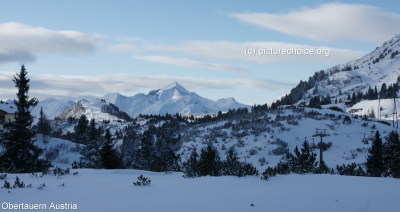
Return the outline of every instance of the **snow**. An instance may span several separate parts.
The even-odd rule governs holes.
[[[162,115],[179,113],[183,115],[195,114],[216,113],[219,111],[227,111],[231,109],[250,106],[238,103],[235,99],[231,98],[222,99],[214,101],[204,98],[192,92],[190,92],[177,82],[174,82],[161,89],[150,91],[148,95],[144,94],[137,94],[131,97],[129,97],[116,93],[107,94],[102,97],[107,103],[109,102],[114,104],[121,110],[125,112],[130,116],[135,117],[140,114],[158,114]]]
[[[46,204],[48,210],[51,203],[58,204],[76,204],[78,211],[116,211],[120,212],[129,211],[266,211],[324,211],[328,212],[365,211],[397,211],[400,205],[398,198],[400,194],[400,185],[397,179],[383,178],[354,177],[335,175],[297,175],[277,176],[266,181],[261,180],[257,177],[248,177],[240,178],[227,176],[223,177],[204,177],[192,179],[186,179],[182,177],[182,173],[158,173],[135,170],[104,170],[78,169],[70,172],[79,171],[77,175],[65,175],[60,178],[49,175],[37,178],[24,174],[9,174],[6,179],[12,183],[17,175],[26,184],[32,184],[32,188],[0,189],[0,194],[2,206],[6,203],[18,204],[22,203],[35,204]],[[133,186],[132,182],[136,181],[139,174],[151,179],[151,184],[147,186]],[[36,189],[42,183],[46,184],[43,190]]]
[[[381,114],[381,119],[389,120],[393,120],[393,114],[395,107],[400,109],[400,103],[398,99],[396,99],[396,105],[394,105],[394,100],[392,99],[381,99],[379,103],[379,100],[368,100],[357,103],[347,110],[348,112],[352,109],[363,109],[360,111],[358,111],[353,114],[362,115],[366,115],[368,116],[371,112],[373,109],[376,118],[378,118],[378,113],[380,109],[380,107],[382,107]],[[399,112],[398,117],[400,114]]]

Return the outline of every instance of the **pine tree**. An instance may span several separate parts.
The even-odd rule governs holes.
[[[88,121],[86,116],[85,115],[81,115],[80,119],[79,119],[78,123],[74,128],[75,134],[74,139],[76,143],[87,144],[88,140],[89,140],[88,135],[88,125],[89,121]]]
[[[190,178],[199,177],[199,168],[198,155],[196,149],[193,149],[188,160],[188,161],[183,163],[183,167],[184,177]]]
[[[46,115],[43,111],[43,109],[41,106],[40,113],[40,114],[37,126],[37,133],[42,134],[43,138],[44,141],[46,137],[46,136],[50,136],[52,130],[50,124],[49,120],[48,120]]]
[[[202,149],[201,152],[199,162],[199,176],[208,176],[206,175],[215,176],[219,176],[222,174],[220,173],[221,167],[220,158],[218,154],[217,150],[210,145],[206,146],[208,147]]]
[[[317,161],[316,163],[316,153],[311,152],[310,149],[308,142],[305,141],[303,144],[303,148],[301,148],[301,152],[299,151],[297,145],[294,150],[294,155],[290,153],[287,154],[287,161],[290,168],[292,172],[300,174],[313,172],[318,163]]]
[[[367,175],[369,176],[376,177],[380,177],[383,173],[385,169],[384,165],[383,160],[382,150],[383,146],[379,131],[376,131],[374,140],[372,143],[372,147],[368,150],[369,153],[366,159],[367,159],[366,165],[367,167]]]
[[[112,140],[110,131],[111,130],[107,129],[105,135],[105,139],[100,151],[100,153],[101,167],[107,169],[114,169],[121,168],[122,163],[120,157],[118,153],[114,148],[114,144]]]
[[[142,137],[140,141],[140,148],[137,153],[137,157],[136,162],[135,164],[136,168],[147,170],[150,170],[153,157],[154,149],[154,136],[153,132],[155,128],[154,126],[150,126],[149,129],[144,132]]]
[[[0,170],[14,173],[44,171],[42,170],[49,168],[51,164],[50,162],[39,158],[43,150],[34,144],[36,140],[34,139],[35,133],[31,128],[33,117],[30,113],[31,109],[38,104],[38,100],[35,98],[30,99],[28,95],[30,79],[27,78],[27,73],[23,64],[21,70],[13,79],[16,88],[18,88],[17,99],[13,101],[17,108],[15,115],[15,121],[5,123],[4,126],[9,131],[5,133],[5,138],[0,142],[4,150],[2,155],[0,157]]]
[[[385,167],[385,171],[384,176],[390,176],[396,178],[400,178],[400,142],[399,135],[397,131],[391,131],[386,138],[386,142],[383,147],[383,159]]]
[[[239,162],[237,157],[233,149],[231,148],[230,148],[227,153],[226,160],[224,163],[224,175],[232,175],[236,176],[239,174],[240,162]]]

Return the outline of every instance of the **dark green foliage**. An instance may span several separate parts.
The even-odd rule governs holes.
[[[366,176],[366,174],[362,167],[361,166],[356,164],[356,163],[346,165],[344,164],[341,166],[337,165],[337,170],[339,175],[357,176]]]
[[[3,186],[3,188],[9,189],[12,188],[10,184],[6,179]]]
[[[287,162],[290,168],[291,172],[300,174],[309,173],[313,172],[317,164],[316,159],[316,153],[310,152],[310,148],[308,142],[305,141],[303,144],[303,148],[301,148],[301,152],[299,151],[297,145],[294,151],[295,155],[291,154],[292,153],[287,154]]]
[[[397,131],[391,131],[385,139],[386,139],[386,141],[383,147],[383,162],[384,160],[385,169],[384,176],[388,176],[396,178],[400,178],[400,142],[399,135]]]
[[[89,122],[86,116],[85,115],[81,115],[80,120],[79,118],[78,123],[74,128],[74,133],[75,131],[74,137],[74,141],[77,143],[83,144],[87,144],[89,140],[88,135],[88,124]]]
[[[280,161],[279,163],[278,161],[278,163],[275,168],[276,168],[277,174],[286,175],[290,173],[290,170],[291,168],[287,162]]]
[[[328,168],[324,161],[321,162],[323,163],[320,163],[318,167],[315,168],[313,173],[318,174],[326,174],[330,173],[330,171],[329,166]]]
[[[133,182],[134,187],[135,186],[145,186],[150,185],[151,181],[151,180],[147,178],[142,175],[140,175],[137,179],[139,180],[135,182]]]
[[[343,120],[343,124],[351,124],[352,121],[350,117],[348,116],[344,116]]]
[[[263,180],[267,180],[271,177],[275,177],[278,172],[276,167],[268,167],[261,175],[261,179]]]
[[[17,108],[17,112],[15,114],[15,122],[7,122],[3,125],[9,131],[5,133],[4,139],[0,140],[4,151],[0,157],[0,169],[11,173],[36,172],[47,168],[52,165],[49,161],[39,158],[43,150],[34,144],[36,140],[34,139],[35,133],[31,128],[33,118],[30,113],[31,109],[38,104],[38,100],[35,98],[30,99],[28,95],[29,89],[29,80],[27,77],[27,72],[22,64],[21,70],[13,79],[16,88],[18,89],[17,98],[14,102]]]
[[[342,109],[336,106],[332,106],[332,107],[327,108],[335,111],[344,112]]]
[[[109,129],[107,129],[105,134],[105,138],[102,146],[100,152],[100,158],[101,168],[108,169],[113,169],[122,168],[122,164],[121,159],[118,153],[114,147],[114,143],[113,143]]]
[[[366,159],[367,159],[366,165],[367,167],[367,172],[368,176],[377,177],[381,177],[385,170],[383,158],[383,146],[379,131],[376,131],[375,136],[375,137],[372,143],[372,147],[368,150],[369,153]]]
[[[185,173],[184,177],[189,178],[205,176],[217,176],[226,175],[242,177],[250,175],[251,176],[257,176],[259,173],[255,167],[249,163],[243,163],[239,162],[237,158],[233,149],[229,149],[227,153],[226,161],[220,161],[217,150],[209,145],[201,150],[200,158],[195,149],[192,152],[188,161],[183,163],[183,172]]]
[[[41,106],[39,119],[37,125],[37,133],[41,134],[45,136],[50,136],[50,135],[52,131],[49,120],[48,119],[46,115],[43,111],[43,109]]]
[[[220,158],[216,149],[215,150],[212,146],[208,145],[207,147],[202,149],[201,152],[198,164],[199,170],[199,176],[208,176],[206,175],[215,176],[221,176],[221,165]]]
[[[62,176],[63,175],[69,174],[70,173],[70,169],[69,168],[63,169],[59,167],[55,167],[54,169],[50,170],[50,171],[53,175],[58,177],[58,178]]]
[[[3,173],[4,174],[0,174],[0,180],[2,180],[6,178],[7,176],[7,174]]]
[[[21,182],[18,176],[16,176],[15,185],[14,183],[14,188],[24,188],[25,186],[24,182],[22,180]]]
[[[140,149],[138,149],[137,153],[137,157],[135,165],[136,168],[147,170],[151,170],[152,155],[154,152],[154,136],[153,132],[155,127],[150,125],[149,129],[144,132],[140,141]]]
[[[193,149],[188,160],[189,161],[184,162],[183,165],[183,171],[185,175],[183,176],[186,178],[190,178],[199,177],[199,172],[198,155],[196,149]]]
[[[274,167],[268,167],[262,174],[261,180],[262,179],[266,180],[274,176],[277,174],[286,175],[292,172],[297,174],[312,173],[325,173],[329,172],[329,168],[323,162],[322,166],[317,167],[318,163],[316,160],[316,154],[310,151],[309,143],[305,141],[303,144],[303,148],[299,151],[297,145],[294,150],[294,154],[290,153],[286,154],[286,161],[281,161]]]

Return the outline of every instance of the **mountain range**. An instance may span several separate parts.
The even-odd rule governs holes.
[[[174,82],[164,88],[151,91],[147,94],[140,93],[130,97],[117,93],[109,93],[100,98],[88,100],[86,99],[80,100],[75,103],[70,100],[44,100],[39,106],[39,110],[41,106],[50,119],[57,117],[63,119],[70,117],[78,118],[83,114],[90,118],[94,118],[97,120],[109,120],[122,119],[115,114],[122,112],[133,118],[141,114],[150,114],[157,115],[176,114],[178,113],[182,115],[217,113],[227,111],[230,109],[245,108],[250,108],[250,106],[239,103],[233,98],[225,98],[214,101],[200,96],[194,92],[190,92],[177,82]],[[40,111],[33,110],[34,115],[38,116]],[[113,110],[112,114],[109,110]]]

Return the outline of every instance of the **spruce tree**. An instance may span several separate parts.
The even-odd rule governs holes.
[[[386,138],[386,142],[383,147],[383,159],[385,167],[385,171],[384,176],[388,176],[396,178],[400,178],[400,142],[399,135],[397,131],[391,131]]]
[[[105,135],[105,139],[100,151],[101,165],[102,168],[109,169],[114,169],[121,168],[122,163],[118,153],[114,148],[114,144],[112,140],[110,131],[111,130],[107,129]]]
[[[88,125],[89,121],[88,121],[86,116],[85,115],[81,115],[80,120],[79,118],[78,123],[74,128],[75,133],[74,140],[76,143],[87,144],[88,140],[89,142],[88,129]]]
[[[4,138],[1,142],[4,151],[0,158],[0,166],[3,171],[14,173],[20,173],[42,171],[50,167],[51,163],[47,160],[39,159],[39,157],[44,150],[35,145],[35,133],[31,128],[33,117],[30,113],[31,109],[38,104],[38,100],[35,98],[30,99],[28,94],[29,92],[29,85],[30,79],[27,78],[27,73],[23,64],[21,70],[21,71],[15,75],[13,81],[18,90],[17,97],[18,98],[13,101],[17,108],[15,115],[15,121],[5,123],[4,126],[7,130]]]
[[[50,124],[50,123],[46,115],[43,111],[43,110],[42,106],[40,110],[39,118],[37,126],[37,133],[42,135],[44,139],[43,139],[44,141],[46,136],[50,136],[52,130]]]
[[[367,159],[366,165],[367,167],[367,175],[370,176],[375,177],[379,177],[384,173],[385,167],[384,167],[382,151],[383,146],[379,131],[376,131],[374,140],[371,147],[368,152],[370,152],[369,153],[366,159]]]

